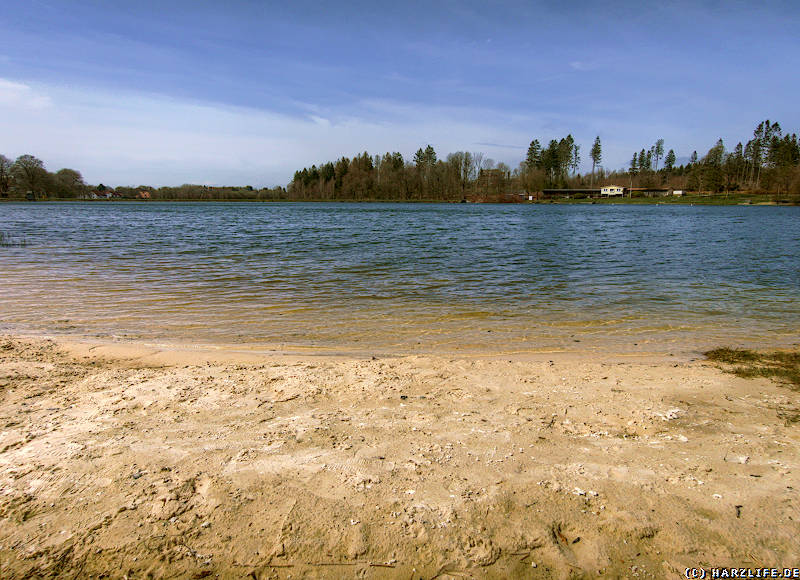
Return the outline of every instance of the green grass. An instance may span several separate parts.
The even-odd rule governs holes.
[[[754,378],[763,377],[772,379],[784,384],[795,390],[800,390],[800,352],[773,351],[769,352],[760,352],[744,349],[718,348],[704,353],[708,360],[726,365],[723,370],[744,378]]]
[[[546,200],[554,203],[569,204],[593,203],[598,204],[619,205],[730,205],[770,203],[775,203],[779,205],[800,205],[800,195],[794,194],[772,194],[737,192],[726,193],[719,193],[698,195],[694,194],[678,197],[670,195],[653,197],[614,198],[600,199],[602,198],[560,199]]]

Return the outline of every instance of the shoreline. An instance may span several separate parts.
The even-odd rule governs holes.
[[[595,343],[571,340],[563,346],[549,346],[521,348],[515,344],[502,349],[492,344],[454,349],[446,344],[424,345],[415,348],[382,346],[370,347],[358,346],[354,343],[335,347],[331,346],[295,343],[229,342],[170,340],[142,337],[107,337],[82,334],[11,331],[0,331],[0,340],[4,337],[33,342],[52,342],[65,352],[77,358],[95,358],[115,361],[138,360],[150,365],[203,364],[255,364],[267,359],[326,361],[394,359],[421,357],[448,359],[487,360],[506,359],[510,362],[531,362],[536,363],[553,359],[571,363],[588,362],[609,362],[618,363],[634,361],[657,363],[693,362],[705,359],[704,352],[721,345],[707,336],[690,343],[682,342],[682,348],[676,348],[679,341],[660,339],[638,338],[637,348],[623,348],[623,341],[601,348]],[[778,341],[765,341],[763,336],[740,337],[721,346],[759,350],[790,350],[800,348],[800,337],[793,335]]]
[[[800,206],[797,194],[755,193],[734,193],[729,196],[722,194],[706,194],[686,196],[675,198],[671,196],[603,199],[604,198],[551,199],[502,201],[468,200],[466,203],[471,205],[589,205],[697,205],[720,206],[761,206],[794,207]],[[278,199],[142,199],[93,199],[59,198],[32,200],[2,198],[0,203],[22,203],[26,204],[57,203],[134,203],[138,204],[155,203],[197,203],[201,204],[216,203],[295,204],[347,203],[360,204],[444,204],[449,205],[465,203],[459,200],[443,200],[333,199],[300,200]]]
[[[800,425],[791,419],[800,409],[800,393],[766,379],[744,379],[724,373],[709,361],[678,357],[543,353],[522,356],[441,354],[371,357],[262,353],[0,336],[1,421],[0,450],[0,574],[4,577],[88,575],[177,577],[334,578],[353,575],[369,578],[634,576],[675,577],[691,566],[795,567],[800,555],[796,540],[800,458]]]

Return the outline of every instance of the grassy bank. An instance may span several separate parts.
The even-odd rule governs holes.
[[[618,198],[594,199],[587,198],[581,199],[563,199],[543,200],[538,203],[589,204],[624,205],[651,204],[709,205],[800,205],[800,195],[792,194],[732,193],[726,194],[702,194],[678,196]]]

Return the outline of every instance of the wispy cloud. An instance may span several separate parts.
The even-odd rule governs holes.
[[[507,147],[495,143],[525,141],[520,129],[505,126],[489,111],[453,109],[387,101],[366,101],[354,104],[349,110],[320,112],[293,116],[277,112],[138,93],[104,92],[95,89],[29,85],[18,81],[0,79],[0,115],[6,120],[0,142],[0,152],[13,157],[27,152],[41,157],[52,171],[65,166],[81,170],[88,181],[95,183],[172,185],[186,182],[267,185],[286,184],[297,168],[366,150],[375,153],[398,150],[407,155],[430,142],[442,156],[474,142],[476,134],[492,137],[483,142],[488,148]],[[509,155],[508,163],[516,163],[515,155]]]
[[[488,142],[476,142],[473,144],[480,146],[495,148],[502,148],[506,149],[521,150],[526,148],[524,146],[516,145],[512,145],[500,144]]]
[[[45,94],[38,92],[30,86],[26,84],[0,79],[0,107],[7,107],[25,110],[34,110],[47,108],[52,106],[52,100]]]
[[[322,117],[314,115],[311,115],[310,118],[312,121],[318,125],[325,127],[330,127],[331,123],[329,119]]]
[[[576,71],[582,71],[580,72],[592,70],[595,68],[592,64],[582,61],[575,60],[569,63],[570,68]]]

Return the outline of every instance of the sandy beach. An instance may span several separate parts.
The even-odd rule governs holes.
[[[800,564],[799,393],[767,379],[747,380],[725,373],[699,356],[568,355],[357,357],[270,355],[155,346],[6,337],[0,340],[0,576],[4,578],[54,577],[163,578],[538,578],[607,577],[678,578],[691,566],[790,567]]]

